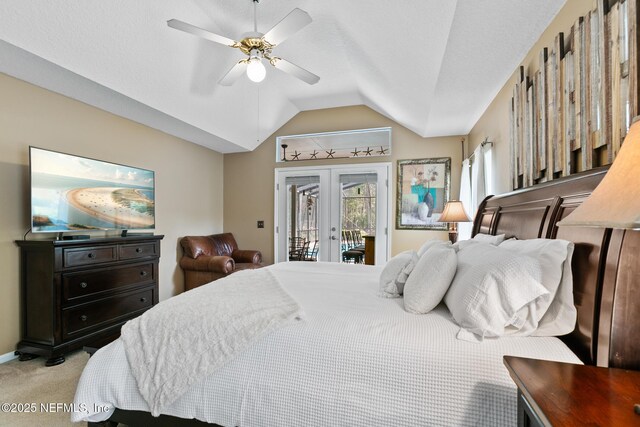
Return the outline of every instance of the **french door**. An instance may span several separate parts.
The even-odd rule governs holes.
[[[389,254],[390,189],[388,183],[390,163],[373,163],[368,164],[310,167],[277,168],[275,172],[275,262],[297,261],[362,262],[363,258],[349,251],[362,249],[365,236],[374,236],[375,254],[375,263],[380,265],[387,261]]]

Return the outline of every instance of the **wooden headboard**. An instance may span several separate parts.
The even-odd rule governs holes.
[[[640,231],[632,231],[579,227],[557,227],[557,223],[584,201],[606,173],[607,168],[600,168],[498,196],[489,196],[481,203],[474,221],[473,234],[506,234],[506,238],[515,237],[519,239],[544,238],[556,238],[568,240],[576,243],[572,263],[574,285],[574,299],[578,315],[576,327],[573,332],[561,339],[587,364],[640,370]]]

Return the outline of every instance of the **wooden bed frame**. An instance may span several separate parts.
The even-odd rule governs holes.
[[[506,234],[506,238],[515,237],[520,239],[543,238],[558,238],[575,242],[575,248],[572,263],[574,283],[574,300],[578,315],[576,327],[572,333],[561,338],[585,364],[640,370],[640,270],[640,231],[632,231],[579,227],[558,227],[557,223],[584,201],[601,180],[608,168],[599,168],[526,189],[485,199],[480,206],[474,222],[473,233]]]
[[[640,231],[615,230],[599,228],[557,227],[557,223],[584,201],[606,173],[607,168],[600,168],[499,196],[488,197],[481,203],[474,221],[473,233],[500,234],[521,239],[542,238],[559,238],[569,240],[576,244],[572,263],[574,282],[574,298],[578,316],[575,330],[570,334],[561,338],[574,353],[586,364],[640,370],[640,267]],[[169,426],[198,426],[207,424],[197,420],[188,420],[162,415],[156,419],[146,412],[116,410],[108,422],[88,424],[91,426],[125,424],[132,426],[144,425]]]

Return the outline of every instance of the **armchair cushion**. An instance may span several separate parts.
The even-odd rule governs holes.
[[[201,255],[209,256],[213,255],[213,242],[209,236],[187,236],[182,238],[181,242],[185,255],[193,259],[197,259]]]

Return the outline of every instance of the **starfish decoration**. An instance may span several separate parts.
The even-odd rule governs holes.
[[[313,151],[310,155],[310,159],[315,159],[317,158],[317,154],[319,154],[315,149],[314,152]]]
[[[352,157],[358,157],[358,155],[360,152],[361,151],[356,149],[358,148],[354,148],[354,150],[350,153],[354,156]]]
[[[373,151],[374,150],[368,147],[367,148],[364,152],[366,156],[371,156],[371,155]]]
[[[335,151],[333,149],[329,149],[331,150],[325,152],[328,154],[327,158],[334,158]]]
[[[387,154],[386,153],[388,149],[386,149],[381,146],[380,148],[381,149],[376,152],[381,155]]]
[[[292,160],[299,160],[299,155],[300,157],[301,153],[298,153],[297,150],[295,150],[293,155],[292,156]]]

